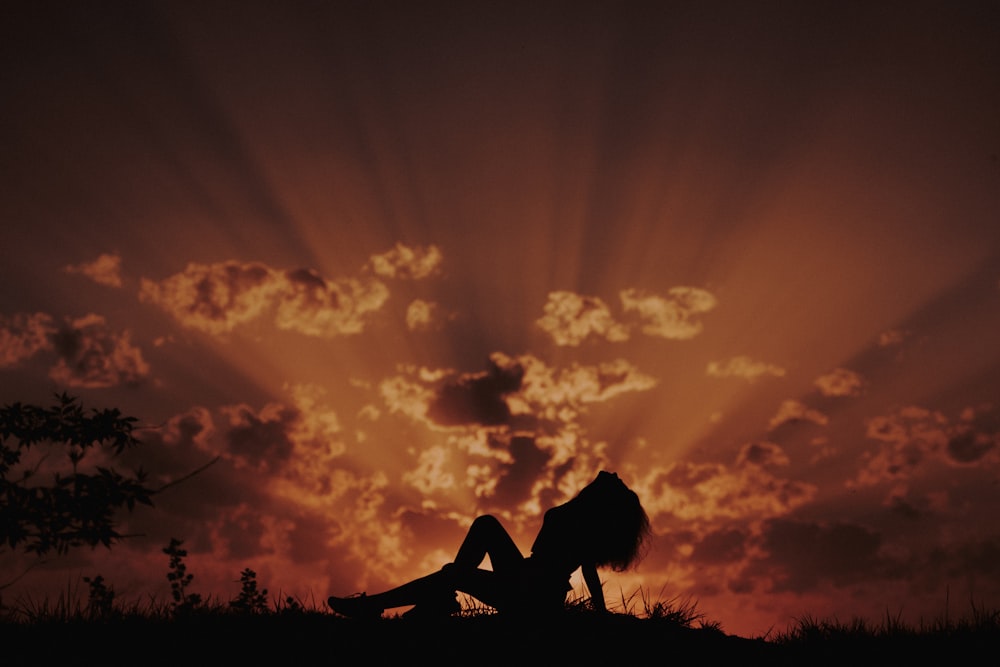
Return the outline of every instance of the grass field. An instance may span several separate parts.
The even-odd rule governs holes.
[[[764,637],[734,637],[698,613],[693,605],[674,602],[647,604],[633,613],[597,614],[581,603],[567,605],[565,615],[544,619],[508,618],[474,605],[454,616],[427,622],[395,616],[365,622],[337,617],[318,606],[289,599],[265,602],[259,592],[251,605],[246,598],[220,603],[187,600],[125,604],[111,597],[36,603],[22,600],[4,608],[0,623],[0,665],[170,665],[187,664],[264,665],[387,664],[539,665],[590,664],[713,665],[837,665],[992,664],[1000,647],[1000,613],[974,608],[962,619],[943,619],[914,628],[888,617],[878,622],[802,619],[785,631]]]

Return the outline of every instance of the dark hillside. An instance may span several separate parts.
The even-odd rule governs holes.
[[[619,664],[682,665],[848,665],[979,664],[987,656],[995,656],[1000,636],[995,627],[935,632],[824,634],[795,633],[769,641],[731,636],[711,627],[688,627],[660,619],[644,619],[626,615],[572,614],[552,623],[517,621],[490,615],[449,618],[431,622],[392,618],[371,622],[357,622],[315,612],[250,615],[228,614],[194,614],[185,618],[124,617],[109,621],[45,620],[29,624],[7,623],[0,625],[4,665],[176,665],[180,664],[273,665],[405,664],[492,665],[615,665]]]

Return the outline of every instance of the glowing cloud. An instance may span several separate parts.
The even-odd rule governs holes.
[[[150,367],[144,359],[141,350],[132,344],[129,331],[118,333],[110,331],[103,317],[92,313],[84,317],[69,321],[53,335],[53,344],[61,359],[49,372],[51,379],[64,386],[79,388],[104,388],[125,384],[138,383],[149,375]]]
[[[230,261],[211,265],[189,264],[185,270],[158,283],[143,279],[139,300],[156,304],[185,326],[216,335],[229,333],[237,327],[273,314],[273,321],[278,328],[318,337],[358,334],[363,332],[368,316],[381,309],[389,295],[388,288],[379,281],[354,279],[328,280],[307,269],[279,271],[258,263],[244,263]]]
[[[784,424],[805,421],[814,423],[818,425],[826,425],[829,421],[827,416],[817,410],[810,408],[800,401],[794,399],[790,399],[782,402],[775,416],[770,420],[769,425],[770,429],[773,430]]]
[[[588,404],[603,402],[623,393],[648,390],[656,385],[656,379],[640,371],[631,363],[621,359],[594,365],[573,364],[567,368],[552,368],[533,355],[508,356],[501,353],[494,353],[490,358],[501,368],[520,367],[523,371],[521,386],[509,397],[515,412],[528,412],[550,420],[569,421]]]
[[[237,326],[259,318],[268,308],[281,286],[275,278],[275,272],[263,264],[230,261],[208,265],[191,263],[181,272],[158,283],[147,279],[142,280],[139,300],[157,305],[185,326],[213,334],[229,333]]]
[[[405,318],[407,329],[411,331],[431,331],[440,328],[439,306],[435,303],[419,299],[416,299],[410,303],[407,309]]]
[[[53,348],[51,338],[57,329],[53,322],[52,317],[44,313],[21,313],[10,316],[0,316],[0,368],[11,367],[31,357],[40,351]]]
[[[440,249],[434,245],[423,247],[409,247],[399,243],[392,249],[384,253],[371,256],[369,265],[374,273],[382,277],[398,279],[410,279],[417,280],[426,278],[439,272],[443,259],[443,255]]]
[[[763,376],[783,377],[786,372],[784,368],[764,362],[754,360],[746,356],[735,356],[724,362],[714,361],[708,363],[706,371],[707,376],[722,378],[731,377],[739,377],[752,382]]]
[[[101,285],[117,288],[122,287],[123,283],[121,275],[121,256],[114,254],[102,254],[93,262],[67,266],[63,268],[67,273],[82,275]]]
[[[369,315],[380,310],[389,297],[389,291],[382,282],[345,279],[337,281],[325,280],[312,271],[300,270],[286,273],[280,279],[284,288],[276,292],[277,310],[274,323],[281,329],[292,330],[307,335],[328,338],[340,335],[360,334],[364,331],[366,320]]]
[[[578,346],[591,335],[613,342],[620,342],[629,339],[628,327],[616,322],[607,305],[600,298],[583,296],[567,291],[556,291],[550,293],[544,309],[544,315],[536,321],[537,326],[548,333],[556,344],[562,346]]]
[[[624,360],[592,365],[573,364],[562,368],[552,367],[533,355],[513,356],[498,352],[490,355],[487,371],[468,373],[401,367],[402,374],[383,380],[377,388],[389,412],[425,425],[431,440],[409,453],[414,463],[403,475],[407,484],[426,493],[458,488],[468,489],[491,507],[518,507],[525,512],[537,514],[550,502],[555,488],[574,494],[607,460],[606,443],[592,443],[578,418],[593,404],[608,401],[625,392],[645,391],[657,382]]]
[[[822,395],[830,397],[855,397],[860,395],[864,386],[864,380],[858,373],[842,368],[837,368],[831,372],[816,379],[815,384],[819,389]]]
[[[624,310],[637,315],[642,323],[641,331],[648,335],[678,340],[689,339],[699,334],[704,326],[696,317],[714,309],[717,304],[716,298],[708,291],[692,287],[676,287],[669,289],[666,298],[633,288],[621,291],[620,296]]]
[[[878,345],[881,347],[886,347],[902,343],[906,336],[906,332],[898,329],[890,329],[879,334],[878,341]]]
[[[759,448],[752,452],[745,447],[737,464],[732,467],[715,463],[678,462],[653,471],[644,484],[643,503],[654,519],[659,515],[668,515],[684,521],[704,521],[772,518],[786,515],[792,510],[811,501],[819,490],[812,484],[780,478],[768,471],[767,467],[752,459],[756,457],[782,465],[780,448]]]

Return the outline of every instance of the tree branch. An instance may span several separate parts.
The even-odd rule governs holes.
[[[154,495],[162,492],[167,489],[177,485],[199,474],[220,460],[221,456],[217,456],[209,462],[193,471],[152,491],[150,495]]]

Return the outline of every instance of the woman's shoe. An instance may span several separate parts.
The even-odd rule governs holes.
[[[362,593],[347,597],[340,597],[330,596],[328,599],[328,606],[336,613],[346,617],[364,619],[376,619],[381,617],[383,610],[376,605],[367,597],[365,593]]]

